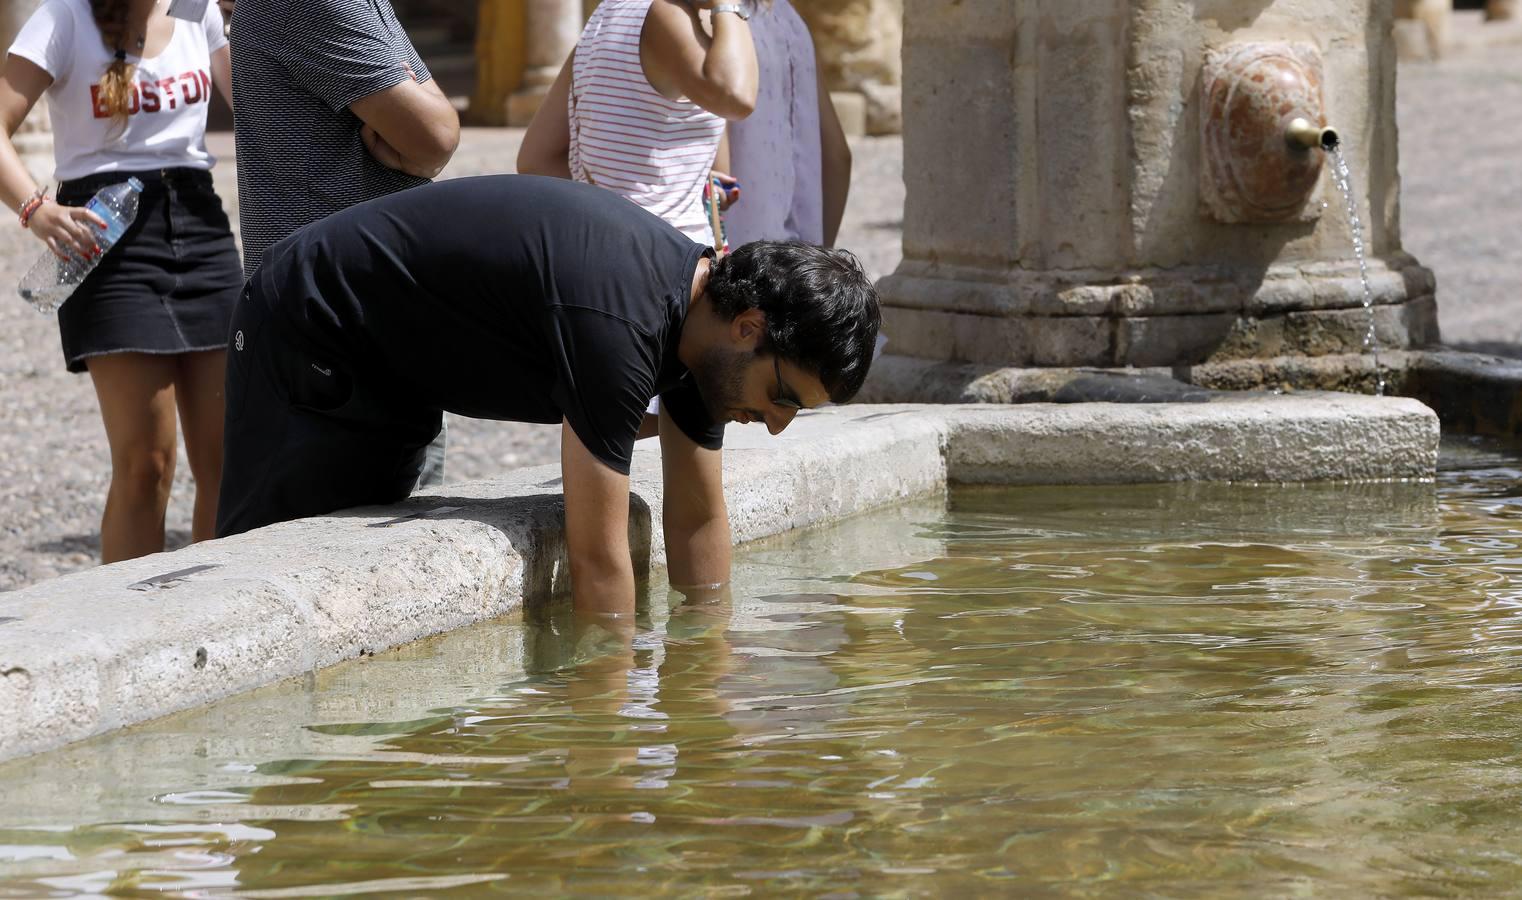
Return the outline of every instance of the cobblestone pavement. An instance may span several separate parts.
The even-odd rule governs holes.
[[[1522,352],[1522,241],[1522,52],[1514,48],[1472,52],[1440,63],[1404,66],[1400,73],[1399,112],[1402,127],[1403,231],[1407,248],[1438,273],[1443,332],[1449,343],[1486,342],[1486,348]],[[0,456],[0,591],[93,565],[99,551],[98,520],[110,475],[106,443],[89,379],[64,372],[54,321],[31,311],[9,291],[36,250],[29,238],[4,219],[0,224]],[[874,277],[891,272],[898,262],[903,205],[901,140],[857,139],[852,197],[840,244],[857,252]],[[450,418],[448,480],[480,480],[514,467],[551,462],[558,458],[558,428]],[[446,177],[510,170],[522,132],[507,130],[469,130]],[[182,450],[167,520],[171,547],[187,541],[192,488]],[[229,136],[216,135],[211,144],[224,161],[217,173],[219,191],[232,208],[236,204]]]
[[[1436,63],[1402,65],[1397,86],[1402,184],[1402,237],[1406,249],[1436,272],[1441,332],[1446,344],[1522,357],[1522,45],[1471,52]]]

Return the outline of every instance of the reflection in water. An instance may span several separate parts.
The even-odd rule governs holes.
[[[962,491],[909,525],[914,552],[889,565],[836,562],[843,545],[869,560],[884,554],[869,521],[753,550],[739,569],[761,586],[729,596],[659,601],[636,626],[617,632],[560,616],[528,626],[492,624],[392,657],[397,696],[447,697],[344,720],[268,716],[257,698],[228,701],[226,718],[273,742],[236,754],[212,743],[149,767],[135,799],[37,814],[33,801],[0,811],[0,897],[145,891],[271,897],[329,894],[473,895],[533,891],[621,894],[643,891],[975,895],[1069,890],[1120,895],[1214,893],[1423,894],[1505,890],[1522,876],[1522,724],[1522,495],[1511,459],[1485,459],[1483,469],[1453,469],[1432,485],[1038,488]],[[57,779],[133,745],[127,734],[78,752],[0,767],[0,787]],[[523,660],[459,678],[461,665],[517,639]],[[311,709],[340,708],[346,682],[338,675],[310,686]],[[426,667],[440,656],[456,661],[447,677]],[[165,725],[166,746],[184,736]]]

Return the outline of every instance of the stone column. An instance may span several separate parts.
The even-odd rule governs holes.
[[[479,0],[475,54],[477,75],[476,87],[467,110],[467,120],[470,125],[499,126],[507,124],[507,100],[522,85],[525,59],[525,18],[523,0]]]
[[[925,359],[1016,366],[1169,366],[1236,358],[1361,352],[1366,323],[1350,222],[1321,152],[1274,141],[1263,144],[1265,167],[1292,161],[1299,168],[1277,181],[1251,157],[1222,166],[1204,156],[1210,122],[1203,97],[1207,64],[1247,42],[1281,43],[1313,73],[1324,120],[1341,133],[1368,250],[1380,345],[1400,348],[1437,340],[1433,278],[1400,244],[1390,0],[1096,0],[1078,4],[1030,0],[907,0],[905,22],[904,261],[881,285],[890,353]],[[1292,203],[1221,203],[1221,196],[1282,184],[1306,191]],[[1239,176],[1248,184],[1205,182]]]
[[[584,21],[581,0],[526,0],[525,67],[521,86],[508,98],[507,118],[509,125],[520,126],[527,125],[574,48]]]
[[[819,63],[834,94],[836,107],[849,133],[896,134],[902,130],[901,96],[903,0],[810,0],[793,4],[809,25],[818,49]]]
[[[1430,59],[1441,57],[1449,45],[1453,5],[1453,0],[1395,0],[1395,14],[1398,21],[1396,39],[1403,52],[1403,58]],[[1401,31],[1408,31],[1413,27],[1419,31],[1420,39]]]
[[[42,97],[22,123],[12,140],[23,162],[33,177],[41,184],[49,182],[54,169],[53,144],[46,99]],[[4,42],[3,47],[9,47],[22,26],[40,4],[40,0],[5,0],[0,9],[0,37]]]

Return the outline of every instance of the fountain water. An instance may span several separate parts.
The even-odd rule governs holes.
[[[1364,339],[1365,352],[1370,354],[1374,373],[1376,394],[1382,396],[1385,392],[1385,380],[1379,358],[1372,293],[1366,257],[1366,246],[1350,169],[1339,142],[1334,142],[1328,150],[1333,160],[1333,179],[1343,198],[1350,225],[1355,256],[1358,264],[1362,290],[1362,302],[1367,315],[1367,328]]]

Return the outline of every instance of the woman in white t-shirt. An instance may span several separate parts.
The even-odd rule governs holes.
[[[212,157],[204,145],[207,111],[214,84],[231,103],[229,53],[218,6],[209,2],[198,22],[166,16],[168,0],[45,0],[11,45],[0,80],[0,111],[5,137],[0,143],[0,198],[21,215],[21,224],[56,253],[99,254],[96,237],[104,222],[81,207],[100,189],[135,176],[146,185],[132,226],[58,312],[67,368],[91,373],[111,450],[112,477],[102,522],[102,556],[105,563],[163,550],[165,514],[176,456],[176,407],[197,489],[192,536],[195,541],[213,536],[222,457],[223,389],[228,324],[242,285],[241,265],[226,214],[211,184]],[[10,139],[44,92],[51,112],[58,188],[55,201],[27,172]]]

